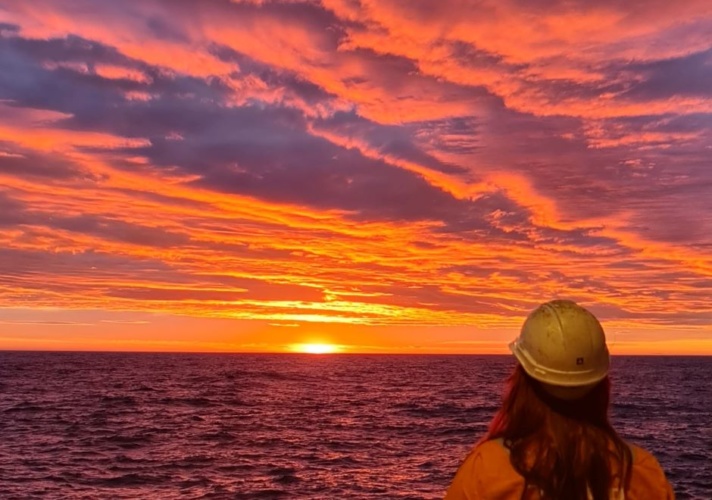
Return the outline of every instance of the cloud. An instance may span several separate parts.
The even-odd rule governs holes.
[[[24,209],[24,205],[6,194],[0,191],[0,226],[9,227],[22,223],[23,218],[20,212]],[[0,161],[1,163],[1,156]]]
[[[647,101],[657,99],[667,99],[679,97],[694,97],[703,99],[712,97],[712,48],[689,55],[638,64],[630,64],[625,70],[634,71],[643,77],[642,81],[633,85],[621,94],[624,98]]]
[[[127,5],[111,1],[0,2],[4,21],[0,27],[0,235],[7,244],[2,251],[0,305],[113,309],[265,320],[278,324],[313,322],[508,327],[544,296],[570,296],[595,307],[620,325],[703,325],[710,313],[704,294],[710,283],[712,172],[708,167],[711,137],[709,5],[702,1],[617,3],[488,1],[478,3],[326,0],[320,3],[206,0],[202,2],[153,0]]]
[[[357,212],[371,218],[443,218],[435,213],[459,204],[447,194],[431,186],[419,176],[383,161],[373,160],[308,132],[306,116],[297,109],[256,105],[225,106],[226,88],[223,84],[186,77],[155,76],[150,83],[126,82],[115,83],[97,75],[62,69],[47,69],[24,62],[23,68],[49,85],[40,94],[54,96],[57,102],[36,102],[37,89],[28,90],[18,82],[7,84],[4,96],[23,106],[41,106],[71,115],[56,125],[67,129],[101,131],[123,137],[150,137],[151,146],[130,148],[124,153],[148,157],[152,166],[179,167],[199,177],[197,184],[217,190],[263,197],[270,200]],[[364,130],[366,142],[381,153],[417,163],[428,169],[452,171],[459,169],[444,164],[419,149],[409,135],[395,128],[371,123],[372,131]],[[63,40],[51,40],[47,44],[29,44],[34,48],[71,59],[77,51]],[[90,54],[94,62],[127,63],[112,50],[87,50],[92,43],[82,43],[84,55]],[[121,91],[140,89],[161,97],[147,101],[127,102],[121,95]],[[318,122],[314,126],[328,129],[334,133],[349,134],[349,130],[341,130],[346,121],[336,114],[334,119]],[[66,101],[63,85],[87,89],[76,93],[82,101]],[[350,120],[355,124],[369,124],[355,114]],[[165,139],[172,133],[180,134],[180,140]],[[379,145],[387,132],[394,138]],[[390,188],[397,184],[399,195]],[[105,54],[111,55],[106,61],[100,57]],[[160,74],[143,68],[147,73]],[[23,45],[12,43],[11,48]]]
[[[91,180],[98,180],[91,171],[84,169],[61,154],[49,154],[21,147],[13,143],[0,141],[0,175],[4,175],[35,179],[42,182],[48,182],[78,179]]]

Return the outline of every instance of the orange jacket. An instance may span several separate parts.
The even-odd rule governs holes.
[[[445,496],[445,500],[499,500],[520,499],[524,489],[524,478],[515,471],[510,462],[508,451],[502,446],[501,441],[494,440],[482,443],[472,450],[458,470]],[[625,500],[674,500],[674,493],[660,465],[653,455],[638,446],[631,446],[633,453],[633,462],[630,488],[625,494]]]

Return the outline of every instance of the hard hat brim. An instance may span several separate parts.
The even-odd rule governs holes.
[[[603,366],[599,366],[588,370],[572,371],[559,371],[539,365],[525,350],[521,349],[518,339],[511,342],[508,346],[510,350],[528,375],[541,382],[555,386],[568,387],[577,387],[588,386],[596,383],[602,380],[607,376],[609,364],[608,362]]]

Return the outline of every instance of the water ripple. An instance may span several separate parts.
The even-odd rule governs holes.
[[[51,498],[74,500],[87,498],[238,499],[320,498],[379,499],[436,499],[441,497],[462,457],[485,430],[500,401],[504,380],[514,365],[510,357],[440,356],[177,355],[169,354],[15,353],[0,353],[0,443],[0,498]],[[712,365],[710,358],[624,358],[614,358],[614,423],[625,437],[652,450],[666,469],[680,499],[712,498],[711,453],[701,436],[709,435],[712,410],[706,379]]]

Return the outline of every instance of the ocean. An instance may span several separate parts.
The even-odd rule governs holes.
[[[467,451],[483,433],[500,402],[505,380],[515,364],[509,356],[346,355],[298,355],[0,352],[0,499],[64,498],[68,499],[440,499]],[[611,376],[614,388],[612,420],[623,437],[652,451],[664,467],[679,499],[712,499],[712,406],[710,384],[712,357],[613,357]]]

